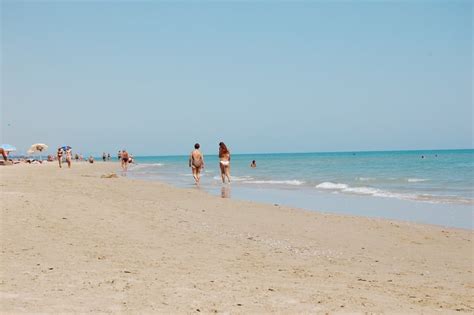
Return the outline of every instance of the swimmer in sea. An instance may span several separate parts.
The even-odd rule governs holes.
[[[251,168],[256,168],[257,167],[256,162],[257,161],[253,160],[250,165]]]

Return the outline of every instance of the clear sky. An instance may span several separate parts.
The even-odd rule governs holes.
[[[219,141],[225,141],[234,153],[460,148],[473,148],[472,60],[473,56],[473,6],[471,1],[311,2],[190,2],[34,1],[3,1],[1,7],[1,142],[12,144],[25,151],[33,142],[44,142],[53,147],[66,144],[83,153],[115,152],[122,147],[137,155],[187,154],[196,140],[201,142],[204,152],[215,152]]]

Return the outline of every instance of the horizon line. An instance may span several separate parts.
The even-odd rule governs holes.
[[[262,152],[258,153],[254,152],[246,153],[232,153],[235,155],[256,155],[279,154],[320,154],[343,153],[368,153],[391,152],[407,152],[430,151],[461,151],[474,150],[474,146],[470,148],[466,148],[432,149],[401,149],[379,150],[363,150],[355,151],[357,150],[329,151],[308,151],[286,152]],[[183,156],[187,156],[190,154],[174,154],[152,155],[138,155],[131,153],[136,157],[166,157]],[[91,154],[81,153],[83,156],[87,155],[91,155],[94,157],[102,157],[102,153],[96,153],[100,155]],[[12,157],[17,156],[30,156],[27,154],[13,154],[13,151],[11,154]],[[56,153],[54,152],[50,153],[44,152],[43,155],[47,156]],[[212,155],[215,153],[209,153],[203,152],[203,154],[208,155]],[[111,157],[116,157],[116,156],[111,154]]]
[[[474,150],[474,148],[452,148],[448,149],[405,149],[383,150],[371,150],[349,151],[311,151],[301,152],[303,151],[297,152],[263,152],[257,153],[253,152],[247,153],[232,153],[235,155],[256,155],[279,154],[324,154],[329,153],[327,154],[334,153],[367,153],[390,152],[406,152],[429,151],[459,151]],[[136,157],[167,157],[182,156],[186,156],[190,154],[166,154],[164,155],[133,155]],[[203,154],[208,155],[212,155],[212,153],[203,152]]]

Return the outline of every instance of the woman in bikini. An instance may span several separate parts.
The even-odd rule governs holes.
[[[219,163],[221,174],[222,182],[225,183],[225,178],[228,178],[227,179],[230,184],[230,160],[231,158],[230,153],[226,146],[223,142],[219,142]]]
[[[57,154],[58,164],[59,162],[59,167],[62,168],[62,160],[63,152],[62,148],[58,148]]]
[[[194,144],[194,149],[191,153],[189,160],[189,167],[191,167],[193,176],[197,185],[199,185],[200,181],[200,177],[201,169],[204,168],[204,158],[202,154],[199,149],[200,147],[199,143]]]
[[[66,151],[66,161],[68,165],[68,169],[69,168],[71,167],[72,157],[72,152],[70,148],[69,147]]]

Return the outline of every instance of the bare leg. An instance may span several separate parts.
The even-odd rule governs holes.
[[[61,158],[58,158],[59,167],[62,168],[62,163]]]
[[[3,148],[0,148],[1,154],[5,162],[9,161],[8,160],[8,156],[6,152],[5,152]]]
[[[220,167],[222,182],[225,183],[225,168],[220,162]]]
[[[229,184],[230,182],[230,165],[229,165],[225,167],[225,176],[227,177]]]
[[[195,168],[194,166],[190,168],[192,168],[192,174],[196,184],[198,184],[199,181],[197,171],[198,173],[197,168]]]
[[[200,167],[196,169],[197,181],[198,185],[200,183],[201,169],[201,167]]]
[[[68,168],[71,168],[71,160],[69,159],[67,159]]]

